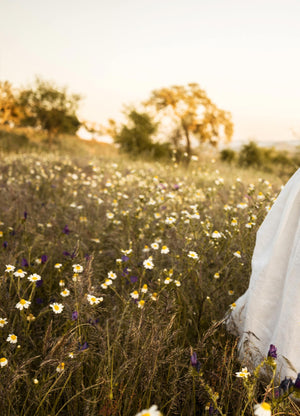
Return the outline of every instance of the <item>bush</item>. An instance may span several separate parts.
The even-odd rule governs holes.
[[[5,131],[0,131],[0,150],[7,152],[15,152],[24,151],[24,148],[26,148],[30,147],[29,141],[28,137],[24,134],[17,134],[12,132],[8,132],[4,130]]]
[[[224,148],[220,153],[221,160],[226,162],[231,163],[236,159],[236,152],[233,150],[229,148]]]
[[[246,166],[246,167],[250,166],[259,167],[263,165],[265,158],[265,154],[263,150],[264,149],[259,148],[257,144],[253,141],[251,141],[247,144],[243,145],[243,146],[239,154],[239,164],[242,166]]]

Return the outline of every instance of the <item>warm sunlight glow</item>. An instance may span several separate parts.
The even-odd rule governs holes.
[[[79,110],[82,119],[104,124],[108,118],[120,118],[124,105],[136,104],[148,98],[151,91],[158,88],[197,82],[219,107],[231,112],[235,126],[233,140],[282,141],[296,140],[293,131],[300,132],[300,115],[299,108],[300,86],[299,80],[300,60],[298,40],[300,36],[300,2],[293,0],[264,1],[212,0],[176,0],[158,1],[136,0],[104,2],[92,0],[87,8],[83,1],[63,2],[56,0],[49,2],[12,0],[2,0],[1,7],[2,22],[0,29],[1,42],[0,67],[0,81],[8,80],[15,85],[28,85],[38,74],[85,96]]]

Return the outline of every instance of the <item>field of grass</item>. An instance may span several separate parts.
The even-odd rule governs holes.
[[[275,390],[253,376],[241,378],[234,375],[242,369],[236,358],[236,339],[226,332],[223,321],[235,299],[247,289],[251,268],[251,257],[258,228],[286,179],[254,170],[237,170],[215,161],[193,162],[185,169],[175,165],[135,162],[117,157],[102,157],[23,153],[9,153],[4,156],[0,165],[0,341],[0,401],[1,415],[41,415],[132,416],[155,403],[164,416],[179,415],[253,415],[253,404],[264,398],[272,404],[272,414],[300,414],[289,397],[280,404]]]

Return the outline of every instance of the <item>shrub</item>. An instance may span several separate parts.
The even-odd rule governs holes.
[[[29,141],[28,137],[24,134],[19,134],[12,132],[8,132],[4,130],[0,130],[0,150],[7,152],[15,152],[24,151],[24,148],[28,148],[29,146]]]
[[[221,160],[226,162],[231,163],[236,159],[236,152],[233,150],[229,148],[224,148],[220,153]]]
[[[251,141],[247,144],[243,145],[241,151],[240,149],[239,158],[239,164],[242,166],[254,166],[258,167],[262,166],[265,160],[265,155],[264,151],[260,148],[258,146],[254,141]]]

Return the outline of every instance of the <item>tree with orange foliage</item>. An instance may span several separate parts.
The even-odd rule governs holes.
[[[187,156],[189,161],[191,154],[191,136],[196,137],[201,143],[206,142],[216,145],[222,139],[230,141],[233,134],[233,125],[230,113],[220,109],[209,99],[205,91],[196,83],[191,83],[186,86],[174,86],[167,88],[163,88],[153,91],[149,100],[144,103],[147,106],[153,107],[158,114],[170,116],[177,123],[176,131],[177,143],[179,138],[184,138]]]
[[[0,81],[0,125],[7,125],[16,124],[20,120],[21,116],[21,109],[17,101],[16,93],[13,88],[9,81]]]

